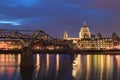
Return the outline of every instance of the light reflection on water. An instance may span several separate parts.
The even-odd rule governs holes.
[[[0,80],[27,80],[25,79],[34,80],[120,80],[119,73],[120,75],[120,55],[84,55],[76,54],[72,55],[66,54],[35,54],[33,55],[34,61],[34,68],[26,68],[20,67],[21,59],[21,55],[19,54],[0,54]],[[30,78],[27,78],[28,77]]]

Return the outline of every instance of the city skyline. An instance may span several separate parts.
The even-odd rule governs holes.
[[[120,22],[119,24],[120,18],[120,4],[119,6],[120,1],[106,0],[107,1],[101,0],[98,1],[94,0],[91,1],[87,0],[82,0],[78,1],[72,0],[58,0],[60,1],[52,0],[22,0],[18,1],[14,0],[5,0],[7,1],[1,0],[0,5],[0,29],[36,29],[34,30],[39,29],[43,30],[47,33],[54,37],[62,38],[63,36],[64,31],[67,30],[70,36],[73,37],[78,37],[77,33],[79,32],[83,22],[86,21],[88,26],[89,27],[91,32],[97,34],[99,31],[104,36],[112,35],[113,32],[120,34],[119,31]]]

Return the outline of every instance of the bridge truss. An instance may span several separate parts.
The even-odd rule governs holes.
[[[41,30],[0,30],[0,41],[8,41],[15,42],[13,41],[17,42],[13,45],[18,45],[19,44],[23,46],[21,47],[27,47],[32,46],[32,47],[36,45],[37,43],[39,47],[41,46],[43,48],[50,46],[52,46],[54,49],[57,45],[57,47],[64,47],[68,46],[71,47],[69,45],[71,44],[68,42],[64,42],[63,40],[57,39],[54,38],[49,35],[43,31]]]

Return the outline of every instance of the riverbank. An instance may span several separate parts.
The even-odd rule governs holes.
[[[97,55],[98,54],[111,55],[120,55],[120,50],[85,50],[73,49],[75,50],[71,49],[58,49],[52,50],[45,49],[41,50],[32,50],[32,52],[30,53],[37,54],[47,54],[45,53],[49,54],[47,53],[52,54],[75,54],[73,53],[78,54],[87,55],[88,54]],[[0,54],[22,54],[23,51],[21,50],[0,50]],[[29,53],[28,52],[28,54],[29,54]]]

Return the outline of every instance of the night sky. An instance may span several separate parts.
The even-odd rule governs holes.
[[[114,32],[118,32],[116,33],[120,34],[120,1],[118,0],[0,0],[0,28],[3,29],[22,29],[39,30],[37,29],[43,30],[47,33],[54,37],[62,38],[63,36],[64,31],[67,30],[70,36],[73,37],[78,37],[78,34],[82,26],[84,21],[86,21],[88,26],[90,29],[91,33],[96,34],[99,32],[100,32],[105,36],[109,36]]]

